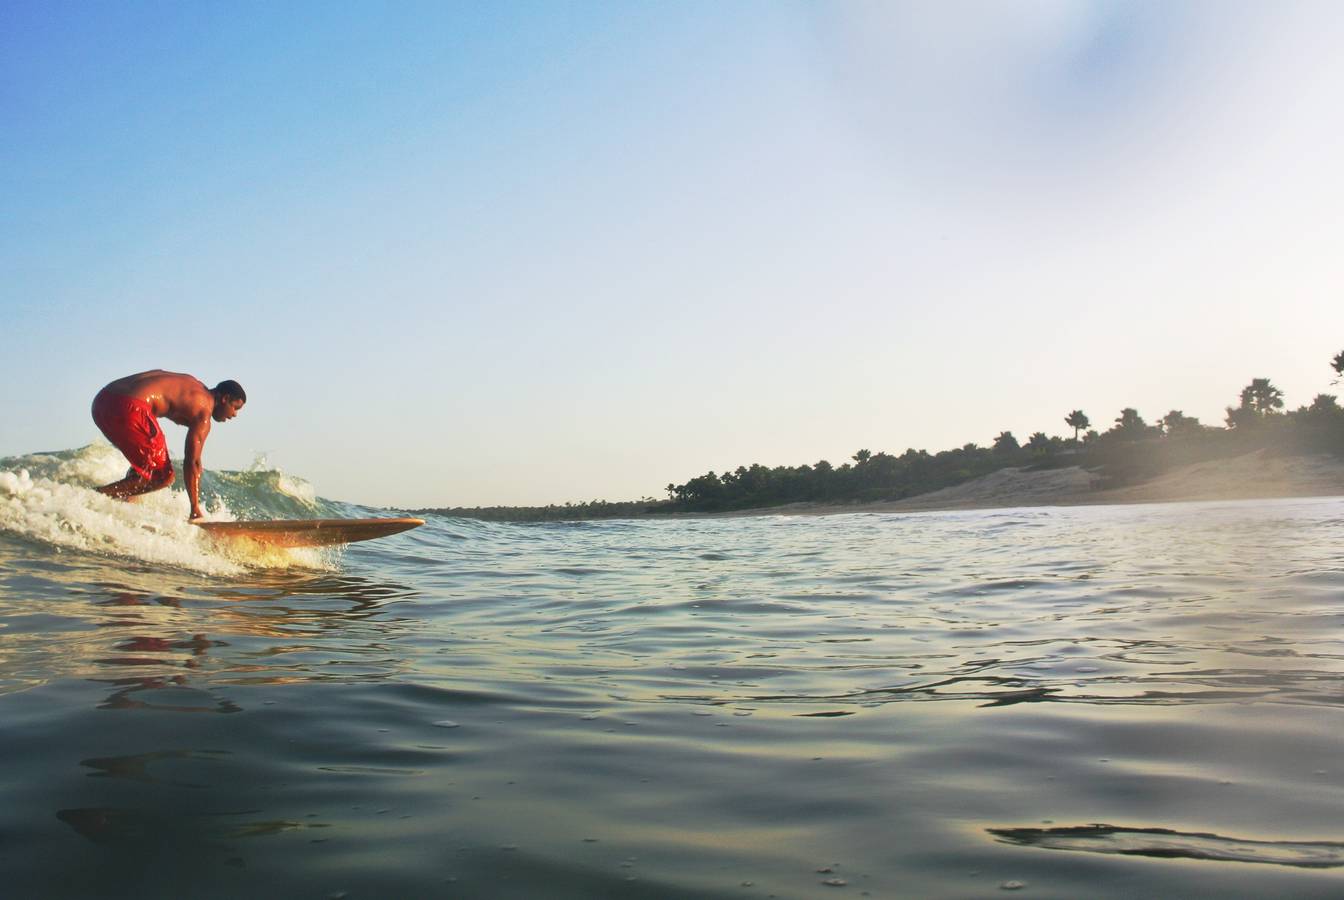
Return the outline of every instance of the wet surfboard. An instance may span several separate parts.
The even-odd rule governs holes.
[[[268,545],[283,547],[310,547],[357,542],[391,535],[423,525],[424,519],[404,517],[400,518],[277,520],[217,522],[205,521],[194,523],[214,537],[248,539]]]

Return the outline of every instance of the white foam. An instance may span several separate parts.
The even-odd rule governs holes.
[[[319,550],[268,548],[249,542],[216,542],[188,521],[189,503],[183,490],[162,490],[124,502],[97,493],[90,486],[116,480],[124,471],[124,462],[113,448],[93,445],[63,459],[54,455],[29,455],[21,460],[46,473],[35,476],[28,468],[0,469],[0,531],[74,550],[127,558],[215,575],[230,575],[257,568],[332,568],[331,559]],[[222,501],[208,510],[208,518],[227,521],[234,518]]]

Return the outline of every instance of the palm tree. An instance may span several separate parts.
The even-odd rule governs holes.
[[[1090,420],[1082,410],[1074,410],[1065,419],[1066,424],[1074,429],[1075,433],[1074,440],[1075,445],[1078,441],[1078,437],[1079,431],[1088,428],[1090,424]]]
[[[1331,364],[1333,369],[1340,377],[1344,377],[1344,350],[1334,357]],[[1338,378],[1332,383],[1336,383],[1340,380]]]
[[[1282,391],[1271,384],[1269,378],[1255,378],[1240,394],[1241,407],[1252,411],[1259,417],[1270,415],[1284,406],[1283,395]]]
[[[857,464],[861,465],[869,460],[872,455],[870,451],[866,449],[860,449],[852,457]]]

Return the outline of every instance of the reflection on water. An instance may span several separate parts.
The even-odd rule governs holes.
[[[10,803],[0,811],[0,863],[19,895],[68,896],[633,896],[986,896],[1012,885],[1034,896],[1340,895],[1341,856],[1344,569],[1337,548],[1344,500],[931,514],[512,526],[441,520],[396,538],[348,549],[339,572],[293,569],[220,578],[0,538],[0,779]]]
[[[254,575],[245,583],[213,584],[185,574],[160,573],[160,591],[138,590],[105,578],[111,564],[93,557],[75,559],[54,568],[0,543],[0,567],[29,574],[8,577],[0,594],[4,641],[0,651],[0,691],[40,686],[56,678],[87,678],[117,687],[107,708],[144,705],[135,692],[196,687],[201,690],[238,680],[253,682],[364,678],[398,671],[394,660],[387,659],[388,642],[406,625],[404,619],[383,610],[389,604],[415,599],[418,591],[392,582],[325,573]],[[333,635],[343,654],[358,655],[362,664],[356,676],[329,658],[316,665],[308,654]],[[171,705],[178,710],[237,711],[228,701]],[[267,640],[289,638],[290,645]],[[192,632],[193,623],[209,629]]]
[[[1344,867],[1344,842],[1266,841],[1247,840],[1206,833],[1186,833],[1160,828],[1126,828],[1099,824],[1073,827],[988,829],[990,833],[1007,843],[1056,849],[1166,858],[1183,858],[1316,868]]]

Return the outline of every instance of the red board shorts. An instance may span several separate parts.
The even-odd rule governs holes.
[[[151,482],[171,482],[173,472],[163,433],[149,405],[144,401],[128,396],[100,392],[93,402],[92,416],[95,423],[111,443],[126,456],[132,467],[140,476]]]

